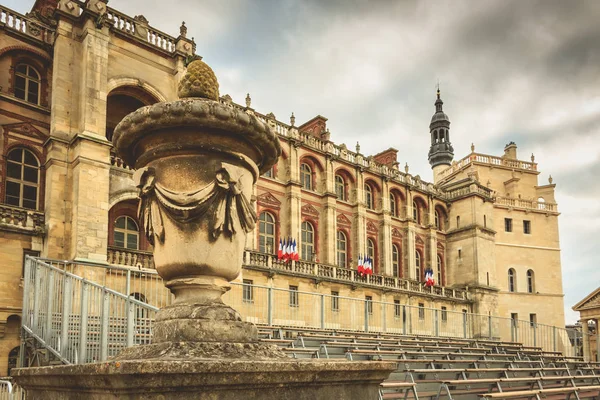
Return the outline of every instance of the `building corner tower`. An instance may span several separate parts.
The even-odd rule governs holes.
[[[436,110],[431,120],[430,125],[431,144],[428,156],[428,159],[433,171],[434,183],[438,183],[441,172],[450,167],[454,156],[453,149],[449,136],[449,130],[450,122],[448,117],[443,111],[443,101],[441,100],[439,86],[435,103]]]

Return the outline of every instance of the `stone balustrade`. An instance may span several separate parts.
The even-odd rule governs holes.
[[[45,231],[44,217],[44,213],[39,211],[26,209],[5,204],[0,204],[0,229],[4,229],[17,230],[26,233],[39,235],[43,235]]]
[[[496,156],[477,153],[472,153],[453,164],[451,167],[445,170],[440,173],[440,179],[447,178],[464,167],[469,165],[472,163],[476,163],[494,166],[519,169],[531,171],[537,171],[537,164],[534,162],[530,162],[505,158]]]
[[[499,196],[496,199],[496,205],[518,209],[522,209],[530,211],[548,212],[557,213],[558,211],[556,203],[542,202],[530,199],[515,198],[511,197]]]
[[[468,300],[467,291],[438,286],[427,287],[421,282],[375,274],[369,276],[365,275],[361,276],[356,270],[324,264],[305,261],[294,261],[282,262],[274,255],[247,250],[245,250],[243,264],[245,268],[255,269],[263,271],[274,271],[307,277],[354,285],[363,285],[376,287],[382,289],[396,289],[402,291],[461,300]]]
[[[37,21],[11,10],[0,4],[0,28],[3,28],[17,32],[44,43],[53,43],[55,31]]]
[[[131,250],[117,247],[109,246],[107,252],[108,264],[117,265],[149,269],[154,269],[153,252],[137,250]]]
[[[108,6],[107,11],[107,17],[112,25],[115,32],[122,33],[135,38],[143,40],[156,49],[161,50],[170,54],[174,52],[176,48],[176,38],[149,26],[147,20],[142,16],[132,18]]]

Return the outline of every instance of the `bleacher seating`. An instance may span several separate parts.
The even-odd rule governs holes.
[[[330,331],[308,328],[262,327],[258,328],[261,340],[278,345],[293,358],[316,358],[358,360],[397,360],[397,368],[380,387],[380,399],[537,399],[600,399],[600,363],[583,361],[580,357],[566,357],[559,352],[545,351],[541,348],[485,339],[473,339],[432,337],[340,331]]]

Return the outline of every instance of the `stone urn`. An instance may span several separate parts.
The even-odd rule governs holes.
[[[222,303],[221,296],[240,273],[247,234],[255,228],[257,217],[250,199],[258,177],[274,165],[281,153],[279,139],[267,124],[241,109],[219,102],[217,79],[210,67],[200,60],[190,63],[186,74],[179,83],[179,100],[158,103],[138,109],[124,118],[114,130],[113,143],[117,154],[136,170],[134,176],[140,195],[139,217],[147,238],[154,247],[154,262],[158,273],[175,296],[174,304],[159,311],[157,316],[153,342],[244,342],[256,340],[256,328],[251,324],[242,322],[237,312]]]

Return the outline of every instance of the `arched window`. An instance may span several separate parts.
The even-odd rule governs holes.
[[[419,251],[415,251],[415,279],[418,281],[422,280],[421,279],[421,256]]]
[[[375,272],[375,268],[377,263],[376,256],[375,245],[372,239],[367,239],[367,255],[371,258],[372,262],[372,267],[374,271],[372,272]]]
[[[132,250],[139,250],[139,229],[135,220],[128,216],[121,216],[116,219],[114,227],[114,244],[115,246]]]
[[[435,210],[434,214],[434,218],[435,226],[437,230],[441,230],[440,216],[438,210]]]
[[[266,253],[272,253],[275,249],[275,218],[271,214],[267,212],[262,212],[259,217],[259,252]]]
[[[389,197],[390,205],[390,210],[391,214],[393,217],[397,217],[397,209],[396,198],[394,194],[392,193],[391,192]]]
[[[534,293],[535,287],[534,277],[534,273],[531,269],[527,271],[527,285],[528,293]]]
[[[16,368],[19,366],[20,350],[20,346],[17,346],[10,351],[8,355],[8,369],[7,373],[10,377],[11,369]]]
[[[23,148],[15,148],[9,152],[7,156],[6,173],[6,189],[5,200],[6,204],[32,209],[38,209],[38,199],[40,175],[39,161],[31,151]]]
[[[340,267],[347,267],[347,239],[345,233],[341,231],[337,231],[337,265]]]
[[[301,248],[301,257],[305,260],[311,260],[314,252],[315,254],[315,237],[314,228],[312,224],[306,221],[301,224],[301,239],[302,243]]]
[[[515,292],[516,290],[516,275],[515,270],[511,268],[508,272],[508,286],[509,292]]]
[[[345,190],[345,183],[344,178],[340,175],[336,175],[335,178],[335,189],[337,197],[340,200],[345,201],[347,200]]]
[[[437,283],[438,285],[442,285],[442,259],[441,255],[438,254],[437,257]]]
[[[537,201],[538,203],[538,209],[542,210],[546,209],[545,199],[543,197],[539,197]]]
[[[307,164],[302,162],[300,170],[300,174],[301,184],[304,189],[309,190],[313,190],[313,186],[312,171],[311,167]]]
[[[15,97],[19,98],[34,104],[39,105],[40,99],[40,90],[41,84],[40,75],[36,69],[29,65],[25,64],[20,64],[16,66],[15,75],[15,82],[14,91]]]
[[[365,203],[367,208],[370,209],[374,209],[373,194],[373,192],[371,186],[367,184],[366,183],[364,188],[365,192]]]
[[[395,244],[393,245],[392,246],[392,262],[393,276],[396,277],[400,277],[400,253],[398,248]]]
[[[456,227],[459,228],[460,226],[460,216],[457,216],[456,219]]]
[[[418,223],[420,222],[419,217],[419,212],[418,205],[416,201],[413,201],[412,205],[413,209],[413,219]]]

